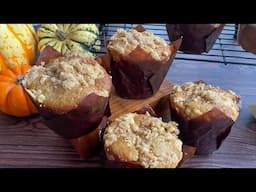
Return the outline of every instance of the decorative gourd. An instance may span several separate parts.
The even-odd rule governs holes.
[[[98,40],[99,31],[96,25],[94,24],[42,24],[39,28],[37,32],[39,40],[38,49],[39,47],[40,52],[48,45],[52,46],[55,49],[59,52],[63,54],[64,54],[72,49],[86,50],[90,53],[92,53],[100,49],[100,40]]]
[[[0,111],[9,115],[20,117],[30,116],[30,115],[38,113],[37,109],[34,106],[30,98],[25,92],[21,84],[22,78],[26,71],[31,68],[31,67],[32,66],[24,64],[26,65],[17,66],[12,68],[13,69],[8,68],[4,69],[0,72]]]
[[[19,65],[27,64],[31,65],[34,61],[36,53],[37,47],[37,40],[36,33],[32,25],[30,24],[0,24],[0,72],[4,65],[9,68],[12,68]]]

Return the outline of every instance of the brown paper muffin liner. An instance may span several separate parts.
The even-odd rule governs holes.
[[[39,112],[42,117],[44,123],[51,129],[58,134],[65,138],[69,139],[76,138],[88,133],[97,128],[97,127],[101,121],[107,110],[109,98],[96,95],[96,94],[92,93],[87,96],[79,103],[77,107],[67,112],[65,110],[48,108],[40,104],[32,99]]]
[[[69,140],[76,150],[80,156],[81,161],[82,160],[85,160],[91,157],[100,153],[102,149],[102,145],[100,137],[101,131],[102,129],[103,131],[108,124],[108,118],[105,116],[104,116],[101,121],[97,128],[95,129],[91,132],[80,137],[72,139]]]
[[[100,65],[104,67],[108,74],[111,74],[110,64],[111,60],[110,56],[107,54],[102,54],[104,55],[97,56],[96,59],[99,63]]]
[[[166,61],[159,61],[154,59],[150,54],[145,52],[139,45],[129,54],[125,56],[120,56],[120,61],[115,61],[110,54],[111,60],[110,64],[112,79],[112,81],[118,95],[124,98],[131,99],[141,99],[149,97],[156,93],[159,89],[169,69],[169,68],[173,61],[177,51],[179,48],[182,40],[178,39],[172,43],[169,47],[171,51],[171,57]],[[140,27],[139,31],[144,30]],[[138,30],[138,26],[136,29]]]
[[[102,97],[93,93],[88,95],[79,103],[77,107],[69,111],[62,109],[55,109],[47,107],[39,103],[30,96],[31,99],[39,111],[43,121],[46,126],[51,129],[57,134],[67,139],[72,143],[82,159],[86,159],[96,153],[99,149],[99,142],[98,131],[99,127],[103,126],[105,122],[103,116],[110,116],[109,97]],[[48,45],[44,50],[39,57],[37,64],[41,64],[42,61],[46,64],[52,59],[62,56],[62,55]],[[24,88],[25,92],[27,90]]]
[[[170,102],[171,114],[172,120],[177,122],[179,125],[180,134],[180,138],[184,143],[186,145],[192,146],[196,147],[196,154],[199,155],[204,154],[204,155],[212,153],[219,148],[224,140],[228,135],[234,122],[231,118],[227,116],[217,108],[214,108],[210,111],[196,118],[190,120],[186,118],[184,114],[181,114],[177,112],[172,102]]]
[[[45,64],[49,63],[51,59],[54,59],[59,57],[63,55],[52,47],[48,45],[44,48],[44,49],[40,54],[38,58],[37,57],[36,65],[41,65],[43,61],[44,65]]]
[[[77,107],[69,111],[62,109],[58,109],[50,108],[39,103],[30,96],[35,105],[38,109],[43,120],[46,125],[55,132],[63,137],[68,139],[77,138],[92,131],[97,128],[102,119],[105,114],[110,114],[109,103],[109,97],[105,97],[99,96],[93,93],[91,93],[81,100]],[[40,64],[43,62],[46,64],[52,59],[56,59],[62,55],[50,46],[47,46],[42,52],[38,58],[37,63]],[[24,90],[27,92],[25,87]]]
[[[132,161],[130,162],[125,162],[121,160],[118,160],[118,157],[115,157],[115,160],[108,160],[106,154],[104,150],[103,150],[101,154],[101,156],[103,167],[108,168],[145,168],[137,162]],[[178,168],[182,167],[183,163],[188,160],[192,157],[194,156],[196,149],[195,147],[183,144],[182,147],[183,156],[176,168]],[[155,110],[155,106],[154,109],[149,105],[145,105],[141,110],[135,111],[136,113],[140,114],[144,114],[147,112],[151,115],[156,117],[160,117],[165,118],[169,117],[169,114],[165,113],[157,113]],[[159,101],[160,105],[156,105],[157,110],[166,109],[166,107],[162,104],[167,104],[167,105],[169,109],[169,101],[166,99],[168,98],[163,98]],[[103,138],[104,134],[104,132],[107,126],[103,127],[103,125],[101,128],[100,137],[102,144],[102,148],[104,148]],[[108,124],[110,123],[109,121]]]
[[[215,42],[219,36],[221,32],[224,27],[224,23],[217,26],[215,26],[208,24],[166,24],[166,28],[168,33],[168,36],[170,41],[174,41],[182,36],[182,43],[180,47],[180,51],[182,51],[186,53],[196,54],[200,54],[204,52],[209,52],[209,51],[213,46]]]
[[[256,54],[256,40],[255,36],[256,32],[256,25],[254,24],[239,24],[238,34],[237,38],[238,42],[244,50],[245,50],[252,53]]]
[[[127,162],[115,160],[105,160],[104,163],[104,167],[107,168],[144,168],[143,166],[136,162]],[[181,168],[184,163],[192,157],[194,156],[196,149],[196,148],[191,146],[185,145],[183,145],[182,148],[183,156],[181,160],[178,164],[176,168]],[[107,159],[104,153],[104,158]]]
[[[78,107],[68,112],[61,111],[59,110],[55,110],[44,107],[36,101],[35,102],[31,96],[33,102],[39,111],[42,118],[42,122],[49,128],[62,137],[69,140],[74,147],[78,153],[81,159],[87,159],[96,154],[100,151],[101,147],[99,138],[100,130],[106,127],[110,113],[109,102],[109,98],[101,97],[94,94],[89,94],[78,106]]]

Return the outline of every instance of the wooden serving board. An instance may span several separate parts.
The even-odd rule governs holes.
[[[110,121],[114,120],[114,119],[123,114],[137,111],[143,108],[144,106],[149,105],[153,107],[163,98],[169,95],[173,85],[170,81],[166,80],[164,80],[158,92],[151,97],[144,99],[137,100],[133,99],[125,99],[118,96],[114,90],[112,91],[109,103],[111,114],[109,118]],[[78,153],[80,154],[80,158],[83,159],[87,159],[100,149],[99,131],[101,130],[97,129],[90,133],[79,138],[70,140],[73,145]]]
[[[151,97],[144,99],[137,100],[131,99],[125,99],[120,97],[113,91],[109,101],[111,113],[110,120],[112,120],[122,114],[136,111],[141,109],[146,105],[148,104],[153,106],[162,98],[170,94],[171,88],[172,90],[173,85],[170,81],[166,80],[164,80],[158,92]]]

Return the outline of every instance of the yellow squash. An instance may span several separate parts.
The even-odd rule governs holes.
[[[29,64],[29,65],[33,64],[35,58],[37,47],[37,39],[35,31],[32,25],[30,24],[0,24],[0,71],[4,68],[13,68],[19,65]]]

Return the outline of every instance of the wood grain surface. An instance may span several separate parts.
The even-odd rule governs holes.
[[[117,96],[115,92],[113,92],[109,102],[110,106],[111,112],[110,120],[114,120],[117,117],[124,113],[133,112],[142,109],[146,104],[154,105],[154,103],[159,101],[162,97],[169,95],[173,85],[170,81],[166,80],[164,80],[158,92],[151,97],[144,99],[137,100],[133,99],[125,99],[118,96]]]

